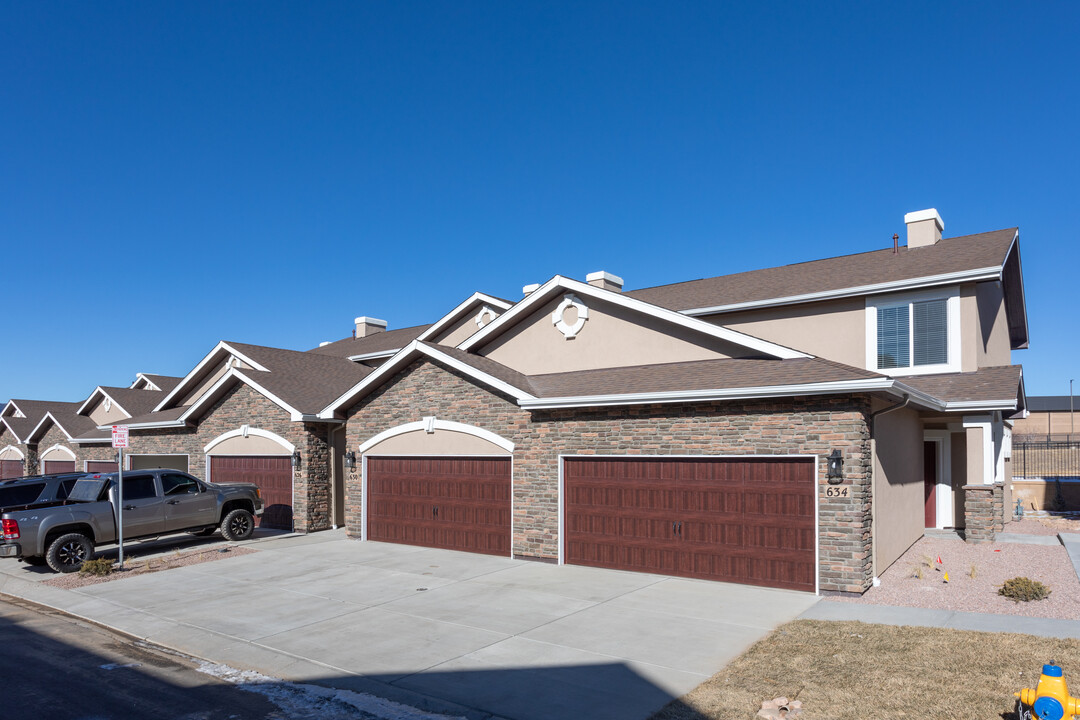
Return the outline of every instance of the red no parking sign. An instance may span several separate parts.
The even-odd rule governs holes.
[[[115,425],[112,428],[112,448],[128,448],[128,434],[129,430],[127,426]]]

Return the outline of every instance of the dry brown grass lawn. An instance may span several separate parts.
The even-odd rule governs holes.
[[[799,620],[780,627],[698,688],[653,716],[653,720],[752,720],[764,700],[782,696],[802,701],[804,720],[851,720],[955,718],[1015,720],[1013,693],[1036,684],[1043,664],[1053,659],[1062,665],[1073,696],[1080,690],[1080,641],[1047,639],[1018,634],[983,633],[943,629],[873,625],[856,622]]]

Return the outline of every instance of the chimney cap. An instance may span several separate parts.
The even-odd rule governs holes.
[[[534,284],[529,284],[522,287],[522,294],[526,295],[530,294],[535,291],[540,287],[540,283],[532,283]]]
[[[624,285],[624,280],[620,277],[605,271],[596,271],[598,272],[589,273],[586,277],[586,282],[591,283],[595,281],[604,281],[619,285],[620,286]]]
[[[324,347],[332,343],[332,341],[324,341],[320,342],[319,347]]]
[[[366,316],[361,316],[354,319],[355,324],[364,324],[386,328],[388,324],[386,320],[384,320]]]
[[[905,224],[909,224],[934,219],[938,229],[944,231],[944,223],[940,215],[936,209],[931,208],[925,210],[917,211],[905,214],[904,219]]]

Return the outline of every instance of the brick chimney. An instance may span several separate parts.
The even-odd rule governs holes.
[[[355,318],[355,330],[354,337],[361,338],[380,332],[385,331],[387,327],[387,321],[365,316]]]
[[[616,292],[621,292],[624,282],[622,278],[604,271],[592,272],[586,276],[587,283],[596,287]]]
[[[944,227],[943,221],[936,209],[930,209],[909,213],[903,217],[908,230],[907,248],[915,248],[933,245],[941,240]]]

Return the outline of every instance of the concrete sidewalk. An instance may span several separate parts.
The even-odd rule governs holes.
[[[284,679],[367,693],[430,711],[472,718],[504,717],[526,720],[643,718],[697,686],[778,625],[793,619],[820,600],[808,594],[662,576],[521,561],[504,558],[346,539],[340,530],[309,535],[272,538],[244,544],[256,553],[69,590],[42,585],[40,570],[11,561],[0,562],[0,591],[57,609],[195,657]]]
[[[839,621],[859,621],[868,623],[907,626],[936,627],[988,632],[1008,632],[1058,638],[1080,638],[1080,620],[1068,620],[920,608],[866,604],[838,601],[825,599],[801,614],[800,619]]]

